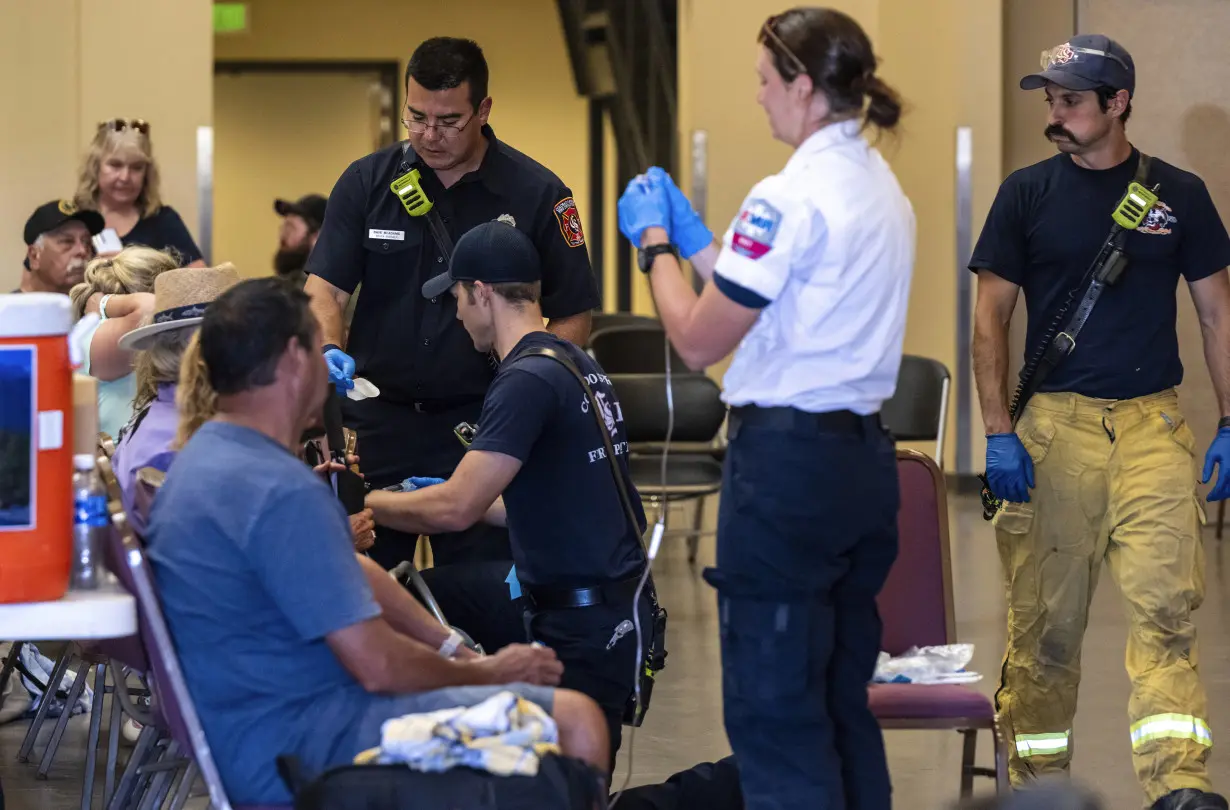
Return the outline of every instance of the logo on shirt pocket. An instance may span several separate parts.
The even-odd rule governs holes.
[[[1177,219],[1172,213],[1172,209],[1165,203],[1159,200],[1147,214],[1144,221],[1136,230],[1142,233],[1154,235],[1163,235],[1172,233],[1172,224],[1177,223]]]

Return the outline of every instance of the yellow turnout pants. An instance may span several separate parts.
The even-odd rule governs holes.
[[[1196,635],[1191,615],[1204,597],[1204,566],[1200,527],[1205,517],[1195,489],[1195,439],[1179,411],[1177,394],[1172,390],[1131,400],[1097,400],[1073,394],[1036,394],[1027,406],[1016,430],[1035,464],[1035,485],[1027,504],[1005,503],[994,520],[1008,598],[1008,642],[996,702],[1009,734],[1012,784],[1068,770],[1073,750],[1072,723],[1076,708],[1082,642],[1090,603],[1104,559],[1122,594],[1130,623],[1125,665],[1132,685],[1128,716],[1134,767],[1150,803],[1177,788],[1211,789],[1205,765],[1211,743],[1206,694],[1199,680]]]

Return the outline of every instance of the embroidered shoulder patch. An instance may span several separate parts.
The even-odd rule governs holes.
[[[771,250],[783,217],[780,211],[762,199],[751,199],[745,205],[736,219],[733,226],[732,249],[739,254],[755,260],[760,258]]]
[[[553,209],[563,236],[567,244],[571,247],[581,247],[586,243],[579,214],[573,197],[569,196],[556,203]]]

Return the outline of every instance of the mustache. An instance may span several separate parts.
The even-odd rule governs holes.
[[[1044,131],[1044,136],[1049,140],[1057,136],[1061,136],[1075,143],[1078,141],[1074,135],[1061,125],[1056,124],[1054,125],[1048,125]]]
[[[83,259],[72,259],[69,263],[67,269],[73,272],[84,271],[87,262]]]

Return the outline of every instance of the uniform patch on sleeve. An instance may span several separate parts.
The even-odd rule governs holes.
[[[578,210],[573,197],[569,196],[556,203],[553,209],[563,236],[568,245],[573,248],[582,246],[586,243]]]
[[[734,222],[733,228],[732,249],[739,254],[755,260],[765,255],[772,247],[782,219],[782,213],[763,199],[752,199],[747,202]]]

